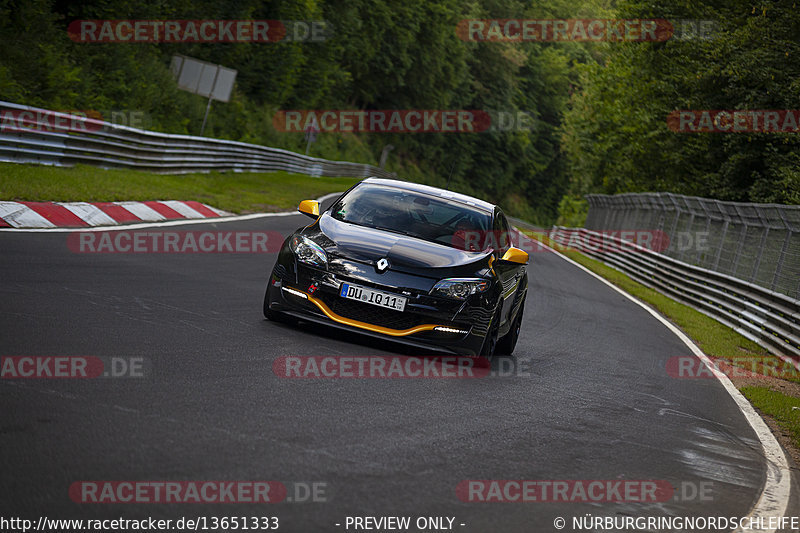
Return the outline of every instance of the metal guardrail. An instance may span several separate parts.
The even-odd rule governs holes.
[[[800,301],[785,295],[737,278],[684,262],[624,240],[616,236],[580,228],[554,227],[549,234],[551,239],[559,244],[573,248],[626,274],[636,281],[661,292],[715,319],[762,346],[774,354],[797,364],[800,359]]]
[[[673,258],[751,282],[767,289],[785,294],[793,298],[800,298],[800,205],[763,204],[723,201],[668,193],[627,193],[615,195],[590,194],[586,196],[590,206],[585,226],[589,230],[640,230],[665,232],[671,242],[669,247],[663,253]]]
[[[185,135],[167,134],[118,125],[95,119],[0,101],[0,162],[35,163],[62,166],[84,164],[110,168],[129,168],[165,174],[218,171],[257,172],[284,171],[314,176],[339,177],[364,177],[373,176],[391,178],[394,174],[370,165],[313,158],[282,149],[233,141]],[[18,127],[22,123],[28,127]]]

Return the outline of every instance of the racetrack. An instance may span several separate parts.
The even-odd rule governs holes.
[[[531,255],[526,313],[516,354],[516,371],[480,379],[280,379],[271,371],[275,358],[291,355],[412,355],[418,352],[324,328],[282,325],[262,319],[262,299],[275,254],[77,254],[67,248],[67,233],[0,233],[0,355],[77,355],[145,357],[149,376],[138,379],[54,380],[0,380],[1,515],[71,517],[279,516],[282,531],[343,531],[346,515],[454,516],[457,531],[553,531],[553,518],[585,515],[745,515],[760,496],[767,466],[757,437],[731,397],[716,379],[677,379],[666,372],[668,358],[692,355],[687,346],[647,312],[601,282],[549,252]],[[126,504],[75,504],[67,494],[71,483],[82,480],[268,480],[325,483],[326,501],[272,505]],[[476,479],[581,480],[664,480],[678,490],[670,501],[647,503],[487,503],[459,501],[455,490],[460,481]],[[203,229],[290,232],[310,219],[299,215],[202,224]],[[509,358],[494,361],[495,372],[515,366]]]

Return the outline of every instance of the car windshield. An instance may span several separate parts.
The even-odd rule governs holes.
[[[469,251],[480,251],[484,248],[483,241],[491,222],[491,215],[485,210],[454,200],[388,186],[364,183],[351,191],[331,207],[331,216],[337,220],[401,234]]]

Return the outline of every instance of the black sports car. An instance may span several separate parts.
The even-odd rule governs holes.
[[[400,181],[368,178],[348,190],[321,215],[317,201],[305,200],[298,210],[316,220],[286,238],[269,280],[264,303],[264,313],[267,319],[289,321],[303,319],[414,345],[458,354],[491,357],[496,353],[512,354],[519,335],[527,289],[527,253],[512,246],[507,219],[498,207],[475,198],[432,187]]]

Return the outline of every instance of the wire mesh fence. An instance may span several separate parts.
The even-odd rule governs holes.
[[[741,279],[800,300],[800,206],[730,202],[666,193],[629,193],[617,195],[586,195],[590,207],[585,226],[589,230],[647,230],[664,232],[669,240],[669,246],[661,252],[667,256]]]

